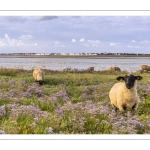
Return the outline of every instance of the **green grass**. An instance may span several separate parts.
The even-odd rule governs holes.
[[[135,75],[140,75],[144,78],[140,81],[138,81],[138,91],[141,101],[135,115],[133,116],[129,113],[128,118],[123,118],[120,112],[117,117],[113,115],[113,110],[109,100],[108,94],[112,86],[117,82],[116,77],[125,75],[128,72],[110,72],[105,70],[103,71],[96,71],[92,72],[82,71],[75,72],[71,70],[61,71],[55,71],[45,70],[45,83],[41,86],[35,83],[31,70],[12,69],[0,68],[0,80],[1,84],[0,89],[0,131],[9,134],[115,134],[113,133],[122,134],[150,134],[150,129],[150,82],[149,73],[134,72]],[[4,109],[5,113],[1,113]]]

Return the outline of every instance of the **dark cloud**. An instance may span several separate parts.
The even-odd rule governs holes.
[[[70,16],[73,18],[81,18],[81,16]]]
[[[23,22],[27,21],[27,18],[26,17],[18,16],[6,16],[5,19],[11,22]]]
[[[49,20],[58,19],[58,17],[56,16],[38,16],[37,18],[36,16],[34,20],[37,21],[42,21]]]

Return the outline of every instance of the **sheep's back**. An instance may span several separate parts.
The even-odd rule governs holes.
[[[118,67],[114,67],[115,71],[119,71],[120,73],[121,69]]]
[[[149,65],[141,65],[140,68],[142,70],[147,70],[148,66]]]
[[[88,66],[87,71],[94,71],[94,67],[89,67]]]
[[[43,80],[44,78],[44,74],[42,69],[40,68],[35,68],[33,72],[33,76],[35,80],[40,81],[38,80]]]
[[[114,84],[109,93],[109,96],[111,103],[115,105],[116,107],[117,105],[117,100],[118,94],[118,90],[120,90],[120,89],[123,85],[125,83],[120,82],[115,84]]]
[[[109,69],[109,71],[116,71],[120,72],[122,70],[118,67],[113,67],[112,65]]]

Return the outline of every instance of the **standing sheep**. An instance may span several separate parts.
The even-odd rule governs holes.
[[[33,72],[33,76],[36,82],[39,82],[40,85],[42,85],[44,81],[43,82],[44,78],[44,73],[42,69],[40,68],[35,68]]]
[[[94,71],[94,67],[89,67],[88,66],[87,71]]]
[[[123,76],[125,77],[121,76],[117,77],[116,79],[120,81],[122,80],[125,82],[116,83],[111,89],[109,93],[109,97],[112,105],[115,109],[116,113],[118,109],[123,113],[124,116],[126,114],[124,114],[126,110],[128,108],[132,108],[132,111],[137,109],[139,101],[139,97],[137,91],[137,80],[141,80],[143,78],[140,76],[135,76],[132,74],[128,75]]]
[[[119,67],[115,67],[111,66],[109,69],[109,71],[116,71],[121,72],[121,69]]]
[[[144,71],[150,71],[150,66],[146,65],[141,65],[140,68],[141,72],[142,71],[146,70]]]

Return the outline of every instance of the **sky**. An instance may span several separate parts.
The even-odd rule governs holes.
[[[83,53],[81,52],[88,53],[143,53],[150,54],[150,16],[87,16],[74,16],[24,16],[0,16],[0,53]]]

